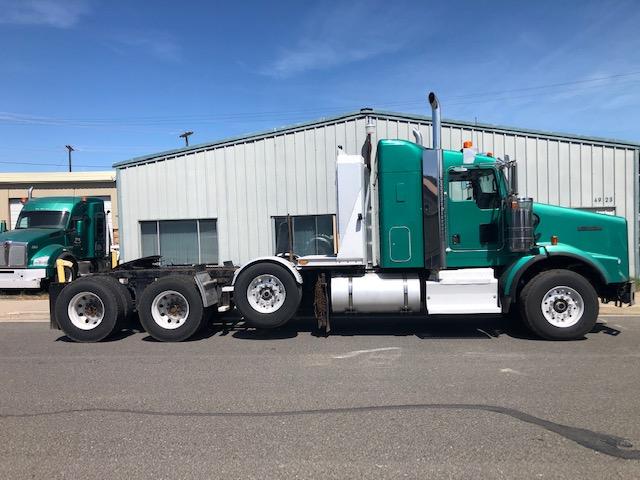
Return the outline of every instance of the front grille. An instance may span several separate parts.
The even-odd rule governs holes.
[[[26,267],[27,243],[9,242],[0,243],[0,267]]]

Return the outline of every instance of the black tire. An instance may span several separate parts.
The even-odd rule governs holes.
[[[258,328],[275,328],[283,325],[293,317],[297,311],[302,297],[301,288],[297,283],[290,271],[278,264],[270,262],[263,262],[250,266],[239,274],[234,286],[234,303],[249,325]],[[270,275],[277,278],[284,287],[285,295],[284,301],[278,309],[270,313],[264,313],[257,310],[249,302],[247,290],[252,281],[262,275]]]
[[[141,295],[137,308],[141,324],[147,333],[157,340],[167,342],[179,342],[187,339],[198,331],[203,321],[204,308],[200,294],[193,278],[187,276],[173,275],[158,280],[147,286]],[[186,302],[188,313],[185,318],[174,320],[171,316],[163,315],[159,308],[152,307],[154,300],[164,292],[178,292]],[[169,325],[175,322],[180,326],[173,328],[165,328],[154,319],[153,310],[162,318],[166,318]],[[179,310],[176,316],[180,317],[180,310],[184,305],[173,306]],[[167,306],[162,304],[164,309]],[[177,301],[182,302],[182,298]]]
[[[111,286],[100,280],[90,277],[79,279],[65,286],[57,299],[55,306],[55,312],[58,323],[63,332],[70,338],[78,342],[97,342],[106,338],[118,329],[119,320],[123,315],[121,300]],[[70,305],[72,301],[77,305],[82,306],[79,302],[84,297],[78,296],[83,293],[93,294],[102,302],[103,312],[101,321],[93,328],[86,330],[79,328],[70,317]],[[86,296],[94,300],[91,294]],[[79,322],[77,316],[75,322]]]
[[[594,328],[599,312],[599,305],[597,293],[589,281],[585,277],[568,270],[558,269],[543,272],[535,276],[525,285],[520,294],[520,307],[525,324],[536,334],[543,338],[551,340],[573,340],[582,338]],[[573,325],[569,318],[565,320],[570,326],[564,327],[554,325],[546,318],[543,312],[542,303],[546,294],[555,287],[569,287],[580,296],[583,304],[583,313]],[[559,307],[566,309],[568,304],[560,297]],[[553,305],[548,305],[550,309],[554,307],[553,314],[560,315]],[[567,297],[566,291],[561,296]]]
[[[112,289],[117,296],[120,302],[122,311],[122,317],[118,319],[118,327],[121,329],[127,325],[133,314],[134,306],[132,297],[128,289],[115,278],[101,275],[99,276],[93,276],[96,280],[104,282],[108,287]]]

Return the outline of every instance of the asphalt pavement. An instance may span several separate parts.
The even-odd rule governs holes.
[[[0,478],[115,478],[129,479],[142,478],[323,478],[431,478],[590,478],[640,478],[640,317],[613,317],[603,319],[585,341],[543,342],[501,319],[333,319],[333,333],[325,338],[316,334],[311,320],[299,320],[286,328],[266,333],[235,327],[229,329],[213,328],[192,341],[177,344],[157,343],[144,333],[129,330],[114,340],[97,344],[75,344],[43,323],[1,323],[0,333]]]

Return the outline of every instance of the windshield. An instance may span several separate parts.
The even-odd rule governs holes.
[[[36,228],[62,228],[66,227],[69,212],[53,211],[32,211],[26,212],[22,211],[19,216],[16,225],[15,229]]]

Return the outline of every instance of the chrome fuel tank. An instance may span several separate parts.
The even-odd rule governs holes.
[[[370,313],[419,312],[421,304],[420,297],[420,282],[419,277],[395,274],[368,273],[362,276],[354,277],[335,277],[331,279],[331,308],[333,313]]]

